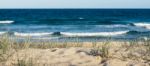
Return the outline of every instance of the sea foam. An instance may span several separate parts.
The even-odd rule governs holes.
[[[15,22],[10,20],[6,20],[4,21],[0,21],[0,24],[10,24]]]
[[[130,31],[118,31],[116,32],[103,32],[91,33],[75,33],[63,32],[60,34],[67,36],[115,36],[127,33],[128,32]]]
[[[15,32],[14,35],[17,36],[24,36],[22,37],[29,36],[44,36],[52,34],[53,33],[23,33]]]
[[[150,29],[150,23],[134,23],[131,25],[144,28],[149,29]]]
[[[150,26],[150,23],[133,23],[134,26],[138,26],[142,27],[146,26]]]
[[[6,33],[7,32],[0,32],[0,35],[2,35]]]

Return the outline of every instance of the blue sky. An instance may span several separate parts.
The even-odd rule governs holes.
[[[0,8],[150,8],[150,0],[0,0]]]

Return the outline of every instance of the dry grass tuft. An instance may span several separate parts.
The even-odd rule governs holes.
[[[30,49],[28,48],[39,49],[46,49],[57,48],[61,48],[78,47],[83,47],[84,43],[85,42],[79,42],[79,41],[71,43],[72,42],[42,42],[36,43],[32,41],[30,40],[32,39],[28,39],[25,41],[20,42],[18,41],[12,40],[7,36],[2,36],[4,37],[0,37],[0,62],[4,62],[8,60],[13,54],[14,53],[24,49]],[[123,59],[138,60],[144,60],[146,62],[150,62],[150,40],[142,41],[135,41],[137,40],[129,42],[124,42],[121,47],[119,47],[120,49],[116,51],[115,50],[116,56],[118,52],[120,52],[122,56],[121,58]],[[106,41],[102,43],[101,44],[97,42],[92,42],[91,45],[92,43],[91,47],[85,47],[88,48],[92,48],[90,52],[90,55],[94,56],[98,56],[102,58],[102,63],[108,61],[106,60],[112,59],[114,55],[113,56],[110,52],[110,48],[112,48],[117,49],[110,45],[113,44],[109,41]],[[32,59],[31,59],[27,61],[26,59],[18,59],[17,64],[14,64],[14,66],[35,66],[34,62],[32,61],[37,61]]]

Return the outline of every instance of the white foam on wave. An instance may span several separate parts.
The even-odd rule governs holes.
[[[0,32],[0,35],[7,33],[5,32]]]
[[[116,25],[97,25],[97,27],[101,27],[112,28],[125,27],[129,27],[126,25],[122,25],[118,24]]]
[[[38,38],[33,38],[31,39],[43,40],[47,40],[58,39],[60,37],[40,37]]]
[[[103,32],[91,33],[74,33],[64,32],[60,33],[67,36],[115,36],[127,33],[128,32],[130,31],[119,31],[117,32]]]
[[[147,28],[145,29],[150,29],[150,23],[134,23],[132,24],[138,27]]]
[[[15,21],[8,20],[4,20],[6,21],[0,21],[0,24],[10,24],[14,22]]]
[[[14,35],[17,36],[24,36],[22,37],[31,36],[31,37],[34,36],[44,36],[52,34],[53,33],[21,33],[15,32]]]
[[[85,19],[83,17],[79,17],[79,19]]]
[[[134,23],[133,25],[142,27],[149,26],[150,26],[150,23]]]

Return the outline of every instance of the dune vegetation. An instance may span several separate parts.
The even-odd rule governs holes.
[[[132,41],[112,41],[96,42],[36,42],[30,41],[30,39],[24,41],[20,41],[20,42],[10,39],[8,36],[4,36],[0,38],[0,66],[150,66],[150,40],[136,41],[138,40]]]

